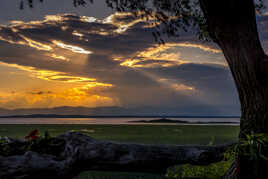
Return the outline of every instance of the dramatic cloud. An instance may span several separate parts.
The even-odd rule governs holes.
[[[223,56],[218,47],[211,43],[202,43],[191,33],[182,32],[181,38],[166,39],[166,44],[159,46],[154,40],[152,34],[154,29],[145,21],[141,19],[135,19],[130,13],[115,13],[103,19],[70,14],[47,15],[43,20],[25,22],[21,21],[13,21],[8,25],[0,25],[0,67],[13,70],[9,78],[20,76],[32,79],[32,86],[39,86],[34,88],[18,88],[22,91],[11,92],[15,90],[2,89],[0,101],[0,107],[14,108],[18,106],[32,107],[37,106],[43,107],[48,106],[72,105],[77,106],[115,106],[132,107],[149,106],[188,109],[202,106],[211,107],[220,113],[229,112],[233,115],[237,110],[225,109],[226,105],[234,109],[238,109],[238,99],[232,79]],[[39,87],[41,83],[46,83],[47,87]]]

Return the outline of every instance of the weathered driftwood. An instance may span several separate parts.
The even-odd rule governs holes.
[[[224,151],[226,150],[229,145],[213,146],[199,146],[157,145],[130,144],[96,140],[88,136],[78,133],[66,133],[53,139],[47,144],[38,144],[38,147],[32,146],[30,151],[23,152],[20,148],[26,145],[29,145],[29,143],[16,140],[11,140],[14,144],[13,152],[5,156],[0,156],[0,179],[7,179],[58,179],[62,178],[66,179],[70,179],[76,176],[81,172],[90,170],[111,171],[143,172],[158,173],[165,173],[167,168],[176,165],[189,163],[195,165],[205,165],[222,160]],[[20,146],[19,149],[14,150],[16,145]]]

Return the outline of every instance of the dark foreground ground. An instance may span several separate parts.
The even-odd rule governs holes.
[[[23,138],[32,130],[37,129],[40,131],[40,135],[43,135],[45,131],[48,131],[50,135],[55,136],[68,131],[77,131],[91,136],[97,139],[109,140],[121,142],[156,144],[176,144],[185,145],[190,144],[211,145],[236,141],[239,130],[239,126],[221,126],[217,125],[213,126],[183,125],[0,125],[0,136],[5,136]],[[104,172],[84,172],[75,179],[161,179],[166,178],[163,176],[149,174],[129,173]],[[203,170],[202,168],[197,170]]]

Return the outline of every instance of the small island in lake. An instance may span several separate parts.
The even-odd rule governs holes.
[[[171,119],[161,118],[162,119],[146,120],[141,120],[133,121],[129,121],[127,122],[136,123],[171,123],[178,124],[176,123],[187,124],[239,124],[238,120],[237,122],[235,121],[231,122],[227,121],[229,122],[221,121],[218,122],[214,121],[204,122],[200,121],[196,122],[192,122],[183,120],[175,120]]]

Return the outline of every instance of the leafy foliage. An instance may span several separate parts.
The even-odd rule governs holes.
[[[228,149],[224,154],[224,159],[223,161],[206,166],[194,166],[189,164],[185,165],[177,166],[172,169],[169,169],[167,173],[167,177],[179,179],[184,178],[201,178],[214,179],[219,178],[225,174],[228,170],[234,161],[236,160],[236,172],[240,171],[239,161],[239,157],[244,156],[249,157],[250,160],[268,160],[268,134],[258,133],[254,133],[252,132],[248,134],[244,133],[242,138],[239,143]]]
[[[36,129],[32,131],[26,136],[25,135],[25,139],[31,141],[35,140],[39,138],[38,133],[39,135],[39,131]]]
[[[57,138],[50,137],[49,133],[46,131],[43,136],[39,136],[38,134],[38,130],[36,130],[36,129],[32,131],[25,137],[27,141],[24,141],[13,139],[6,137],[0,137],[0,155],[4,156],[8,156],[15,155],[23,154],[28,151],[34,151],[38,153],[50,154],[58,157],[63,150],[65,145],[65,141]]]
[[[222,161],[208,165],[209,166],[200,166],[187,164],[185,165],[175,166],[175,167],[168,170],[166,176],[169,178],[179,179],[186,178],[197,178],[216,179],[221,178],[228,170],[232,164],[232,163],[235,159],[236,154],[235,151],[235,145],[234,147],[230,147],[224,154],[224,158]]]
[[[258,13],[262,13],[263,9],[265,9],[266,8],[264,4],[264,0],[255,0],[255,6]]]
[[[184,178],[200,178],[213,179],[217,179],[223,176],[229,168],[231,165],[232,161],[230,160],[226,161],[223,161],[206,166],[196,166],[188,164],[180,166],[174,167],[176,168],[172,170],[168,170],[167,174],[165,175],[169,178],[181,179]]]
[[[236,148],[238,154],[241,155],[250,157],[251,160],[261,160],[259,159],[267,160],[268,162],[268,151],[267,153],[268,145],[268,134],[260,133],[255,133],[251,132],[250,134],[242,134],[244,135],[240,142],[237,146],[237,150]]]
[[[190,29],[196,29],[196,34],[201,40],[210,41],[207,24],[203,14],[200,8],[199,0],[106,0],[107,6],[119,12],[131,12],[138,18],[143,18],[150,21],[151,25],[155,27],[155,30],[152,34],[156,41],[160,44],[164,44],[164,36],[171,37],[178,37],[182,30],[187,31]],[[95,0],[72,0],[74,6],[84,6],[89,3],[93,3]],[[263,1],[265,0],[255,0],[255,5],[257,12],[261,13],[265,7]],[[24,4],[27,3],[30,8],[33,8],[33,4],[34,0],[26,0],[21,0],[20,7],[22,9],[24,8]],[[45,0],[35,0],[36,1],[42,2]]]
[[[0,137],[0,154],[3,153],[4,154],[8,153],[9,149],[9,146],[7,144],[11,141],[7,138],[9,137]]]

